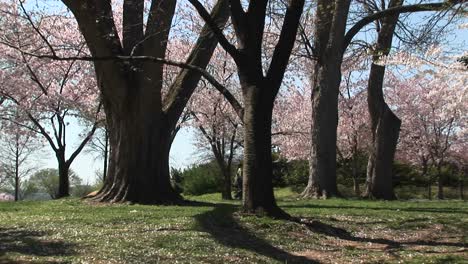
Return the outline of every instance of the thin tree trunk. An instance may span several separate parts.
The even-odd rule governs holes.
[[[19,200],[19,180],[20,182],[19,175],[19,153],[19,144],[18,139],[19,141],[18,135],[16,138],[15,160],[15,197],[14,197],[16,202],[17,201]]]
[[[360,188],[358,176],[358,164],[356,154],[354,154],[352,160],[352,172],[353,182],[354,192],[357,198],[358,197],[360,196]]]
[[[430,180],[429,180],[428,184],[427,188],[428,186],[428,199],[431,200],[432,200],[432,185]]]
[[[437,171],[438,187],[438,193],[437,195],[439,200],[445,199],[444,198],[443,181],[443,177],[441,171],[441,165],[438,165]]]
[[[55,199],[58,199],[70,196],[70,192],[69,173],[69,166],[66,162],[65,159],[58,159],[59,171],[59,183],[57,197],[56,195]]]
[[[460,173],[459,184],[459,194],[460,200],[464,200],[464,180],[463,173]]]
[[[389,54],[395,29],[400,14],[396,14],[383,18],[381,21],[382,25],[378,34],[378,38],[369,77],[368,88],[368,105],[371,121],[373,144],[370,150],[367,171],[366,190],[364,196],[390,200],[395,199],[396,197],[393,190],[393,162],[400,130],[401,122],[395,114],[391,110],[385,102],[383,92],[383,86],[385,71],[385,66],[375,64],[381,56]],[[403,0],[392,0],[389,4],[389,8],[400,6],[403,4]]]

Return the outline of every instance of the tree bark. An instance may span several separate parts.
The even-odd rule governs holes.
[[[19,160],[20,156],[19,151],[19,140],[18,136],[16,136],[15,149],[15,190],[14,200],[17,201],[19,200],[19,190],[20,186],[19,171]]]
[[[438,165],[437,170],[438,187],[438,191],[437,195],[439,200],[443,200],[445,197],[444,198],[443,181],[443,176],[441,172],[441,165]]]
[[[265,87],[261,87],[254,85],[250,85],[247,87],[243,86],[243,95],[245,104],[244,119],[244,148],[243,171],[243,210],[248,213],[267,214],[271,216],[280,217],[288,215],[278,207],[274,198],[272,178],[273,179],[272,163],[271,140],[271,130],[273,103],[270,96],[266,94],[269,90]]]
[[[58,190],[57,195],[54,199],[58,199],[70,196],[70,192],[69,173],[69,166],[65,160],[65,158],[59,158],[59,156],[57,160],[58,162],[59,182]]]
[[[379,115],[379,121],[376,128],[367,169],[367,183],[365,196],[380,199],[391,200],[396,199],[393,188],[393,174],[392,170],[394,157],[398,140],[400,126],[401,122],[385,104],[383,113]]]
[[[336,149],[338,118],[338,96],[341,79],[341,65],[343,58],[343,42],[350,2],[349,0],[341,0],[336,1],[318,1],[314,46],[315,50],[314,54],[317,59],[312,80],[312,115],[311,140],[311,149],[309,161],[310,172],[308,184],[301,196],[305,198],[313,198],[339,196],[336,179]]]
[[[109,153],[109,136],[107,127],[106,127],[104,132],[105,134],[104,152],[103,163],[103,181],[104,183],[107,176]]]
[[[222,170],[223,178],[222,199],[225,200],[232,200],[231,180],[231,172],[230,168],[225,168]]]
[[[393,162],[400,130],[401,122],[397,116],[393,113],[384,100],[383,90],[383,86],[385,71],[385,66],[375,64],[381,57],[389,54],[395,29],[399,17],[399,13],[382,18],[381,22],[382,24],[379,32],[368,81],[368,108],[371,119],[372,137],[372,146],[370,150],[367,171],[366,190],[364,196],[390,200],[395,199],[396,197],[393,190]],[[403,0],[391,0],[389,4],[388,8],[398,7],[403,5]]]

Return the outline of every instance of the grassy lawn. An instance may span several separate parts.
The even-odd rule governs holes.
[[[345,200],[340,199],[304,201],[295,199],[296,195],[288,189],[280,189],[276,193],[280,206],[291,214],[299,217],[300,221],[285,221],[237,214],[238,202],[221,202],[219,193],[188,198],[201,203],[191,206],[160,206],[91,204],[75,199],[41,202],[0,203],[0,263],[468,263],[467,239],[468,225],[468,203],[459,201],[402,201],[392,202]]]

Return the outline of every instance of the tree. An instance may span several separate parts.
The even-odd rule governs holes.
[[[151,1],[145,9],[145,0],[127,0],[112,2],[108,1],[72,0],[62,0],[73,15],[75,23],[67,29],[75,38],[84,41],[89,52],[89,56],[79,56],[79,59],[93,61],[97,81],[106,118],[106,124],[109,131],[110,153],[108,174],[103,187],[94,199],[100,201],[152,203],[162,203],[179,201],[181,197],[171,188],[169,178],[169,152],[176,124],[187,102],[197,85],[203,70],[206,66],[217,43],[215,38],[208,27],[203,27],[184,65],[190,65],[181,70],[162,98],[164,67],[161,62],[165,57],[169,35],[176,8],[176,1]],[[227,0],[219,0],[213,8],[212,17],[220,27],[224,27],[228,17]],[[59,60],[69,60],[70,57],[61,56],[54,51],[55,48],[46,37],[42,39],[49,48],[38,55],[34,50],[27,53],[43,58],[47,57]],[[44,36],[45,32],[35,31]]]
[[[236,36],[237,48],[230,43],[220,28],[213,23],[203,5],[198,0],[189,0],[197,10],[202,18],[210,25],[224,50],[231,56],[236,64],[241,87],[244,106],[243,111],[237,108],[238,103],[233,105],[242,118],[244,126],[243,192],[243,211],[251,213],[263,212],[269,215],[279,217],[284,217],[288,215],[278,207],[273,194],[272,176],[271,130],[274,101],[280,88],[295,41],[301,15],[303,10],[304,0],[292,0],[287,3],[282,27],[273,54],[268,60],[269,66],[265,67],[263,59],[263,37],[265,30],[265,23],[267,19],[267,5],[272,1],[250,1],[245,11],[240,0],[230,1],[231,19]]]
[[[207,87],[199,86],[198,91],[192,97],[188,109],[192,117],[189,125],[197,129],[198,133],[196,134],[195,143],[202,152],[209,153],[208,155],[210,160],[214,159],[218,166],[222,175],[222,198],[228,200],[232,200],[231,191],[233,164],[234,158],[238,149],[241,147],[242,133],[242,122],[223,95],[214,92],[212,87]],[[217,50],[212,58],[212,62],[208,70],[218,79],[222,80],[221,83],[230,90],[232,94],[236,94],[236,87],[238,83],[233,73],[235,72],[235,66],[227,53]]]
[[[370,149],[368,165],[365,196],[389,200],[396,198],[393,190],[392,173],[393,162],[398,141],[401,120],[395,115],[385,101],[383,91],[385,70],[385,66],[376,64],[380,57],[388,55],[390,52],[393,37],[400,13],[385,17],[380,20],[380,26],[376,44],[373,51],[372,63],[369,75],[368,88],[368,107],[370,116],[372,132],[372,139],[373,143]],[[404,0],[390,0],[387,8],[402,7]]]
[[[338,97],[341,78],[341,68],[344,53],[352,40],[361,29],[371,22],[397,14],[436,10],[445,10],[463,1],[452,1],[437,3],[411,5],[395,7],[373,13],[361,18],[346,30],[351,0],[338,0],[334,1],[317,1],[314,38],[312,42],[307,42],[310,52],[315,64],[312,80],[312,120],[311,139],[310,172],[309,183],[301,196],[306,197],[326,197],[339,195],[336,183],[336,151],[338,116]]]
[[[435,47],[427,51],[424,57],[420,57],[405,53],[400,53],[388,58],[385,63],[389,65],[406,65],[407,71],[411,73],[411,77],[401,78],[394,76],[387,85],[389,86],[388,92],[391,103],[403,121],[402,128],[402,137],[398,156],[410,162],[420,165],[423,176],[428,175],[428,168],[435,168],[438,185],[438,198],[443,199],[443,180],[442,168],[450,160],[450,153],[457,153],[466,146],[466,135],[467,119],[465,114],[468,110],[466,104],[467,71],[463,65],[452,58],[445,56],[440,48]],[[428,190],[431,189],[432,179],[428,179]]]
[[[11,182],[13,187],[15,201],[21,200],[24,196],[24,192],[22,190],[24,186],[24,181],[35,169],[35,167],[31,165],[30,161],[32,155],[42,147],[42,142],[36,138],[32,132],[14,123],[3,124],[2,131],[0,138],[2,144],[0,148],[0,168],[1,166],[4,181]]]
[[[109,132],[111,149],[108,176],[103,188],[95,199],[102,201],[130,201],[142,203],[157,203],[172,202],[181,198],[170,186],[169,175],[169,155],[171,134],[189,98],[201,77],[199,73],[187,70],[181,71],[172,84],[163,100],[161,94],[164,69],[162,65],[155,65],[151,62],[131,61],[103,62],[95,61],[95,65],[97,77],[101,92]],[[164,59],[170,29],[175,10],[175,1],[152,1],[147,14],[145,16],[143,0],[123,0],[123,9],[122,40],[119,37],[109,2],[62,0],[73,13],[93,57],[101,57],[125,55],[146,56]],[[204,68],[207,64],[216,45],[215,39],[208,28],[204,27],[186,62]],[[228,15],[226,0],[220,0],[213,9],[213,20],[222,27],[226,23]],[[147,17],[146,27],[142,20]]]
[[[43,137],[53,151],[57,160],[60,174],[60,186],[58,196],[64,197],[69,195],[69,179],[68,172],[72,163],[82,150],[93,134],[97,126],[100,109],[95,80],[92,75],[93,69],[90,63],[76,60],[64,61],[43,60],[26,55],[23,51],[12,47],[25,46],[30,50],[38,50],[47,49],[40,40],[45,36],[37,32],[47,32],[47,44],[55,46],[54,52],[66,56],[78,56],[84,53],[82,43],[69,32],[69,28],[73,28],[74,24],[73,20],[61,15],[39,16],[36,21],[26,13],[25,8],[21,1],[18,7],[14,5],[7,10],[2,10],[6,15],[4,26],[5,30],[1,32],[0,41],[3,45],[1,64],[6,66],[2,68],[2,74],[5,79],[4,84],[0,89],[0,94],[5,97],[8,103],[4,103],[1,109],[6,119],[17,122],[16,116],[20,114],[22,121],[27,121],[22,126]],[[77,119],[85,119],[85,116],[90,118],[89,126],[85,129],[83,138],[76,148],[72,150],[71,154],[67,156],[67,132],[70,122]]]
[[[97,128],[93,136],[87,145],[87,152],[92,154],[98,159],[102,159],[103,163],[102,177],[100,177],[100,181],[104,182],[107,176],[108,164],[110,148],[109,143],[109,133],[105,123]]]

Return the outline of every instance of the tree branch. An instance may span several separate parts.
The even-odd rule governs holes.
[[[423,12],[428,11],[435,11],[447,9],[452,7],[457,4],[465,2],[462,0],[453,0],[451,1],[446,1],[437,3],[421,4],[409,5],[390,8],[373,14],[365,17],[359,21],[346,33],[343,43],[343,52],[345,51],[356,34],[364,27],[370,23],[374,21],[390,15],[405,13]]]

